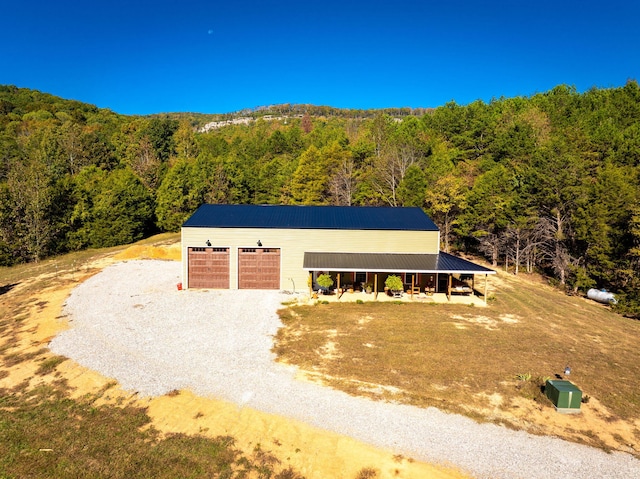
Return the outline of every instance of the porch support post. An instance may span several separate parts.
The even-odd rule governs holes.
[[[338,299],[340,299],[342,295],[340,291],[340,273],[337,273],[337,291]]]
[[[448,280],[447,295],[449,302],[451,298],[452,279],[452,274],[448,274]]]
[[[484,294],[484,298],[485,306],[487,303],[487,290],[488,274],[485,274],[485,285]]]
[[[313,284],[312,275],[313,275],[312,271],[309,271],[308,281],[309,289],[309,296],[311,299],[313,292]]]
[[[376,272],[374,275],[374,300],[377,300],[378,292],[378,275]]]
[[[415,275],[412,275],[411,290],[411,299],[413,300],[414,289],[415,283]]]

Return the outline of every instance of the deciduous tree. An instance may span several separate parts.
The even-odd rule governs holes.
[[[459,214],[466,208],[466,197],[468,189],[464,179],[453,174],[440,177],[434,184],[427,187],[425,200],[428,208],[437,224],[441,227],[441,239],[445,252],[450,252],[450,244],[452,239],[454,226],[457,224]]]

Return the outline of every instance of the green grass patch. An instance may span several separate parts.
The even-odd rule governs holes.
[[[31,361],[47,352],[47,350],[43,348],[36,351],[23,352],[19,352],[7,354],[4,355],[3,358],[5,366],[9,367],[14,366],[23,362]]]
[[[42,375],[40,376],[46,375],[52,373],[56,369],[58,365],[67,360],[67,358],[63,356],[55,356],[48,358],[43,361],[35,372],[36,375]]]
[[[258,449],[246,454],[236,448],[232,437],[209,438],[176,434],[163,437],[150,425],[150,420],[144,409],[136,407],[96,406],[92,398],[77,400],[69,399],[63,387],[43,386],[35,389],[21,392],[4,390],[0,403],[0,468],[0,477],[41,477],[74,478],[96,477],[111,478],[229,478],[256,477],[286,479],[297,479],[303,477],[289,468],[283,468],[278,459],[268,453]]]

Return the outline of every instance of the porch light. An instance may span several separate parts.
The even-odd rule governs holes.
[[[261,247],[262,245],[261,241],[259,239],[257,242],[257,246]]]
[[[211,244],[210,240],[207,240],[206,242],[206,246],[211,246]]]

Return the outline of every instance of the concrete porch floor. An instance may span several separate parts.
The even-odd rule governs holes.
[[[427,295],[423,293],[411,295],[404,292],[401,298],[389,296],[382,292],[378,293],[377,297],[372,293],[368,294],[363,292],[352,292],[354,293],[345,292],[340,296],[336,294],[324,295],[320,295],[316,298],[310,298],[308,303],[314,303],[319,301],[338,302],[346,303],[347,302],[355,302],[359,300],[366,302],[391,302],[398,301],[410,303],[432,303],[474,305],[475,306],[486,306],[484,298],[476,293],[472,294],[452,294],[449,301],[445,293],[435,293],[431,295]]]

